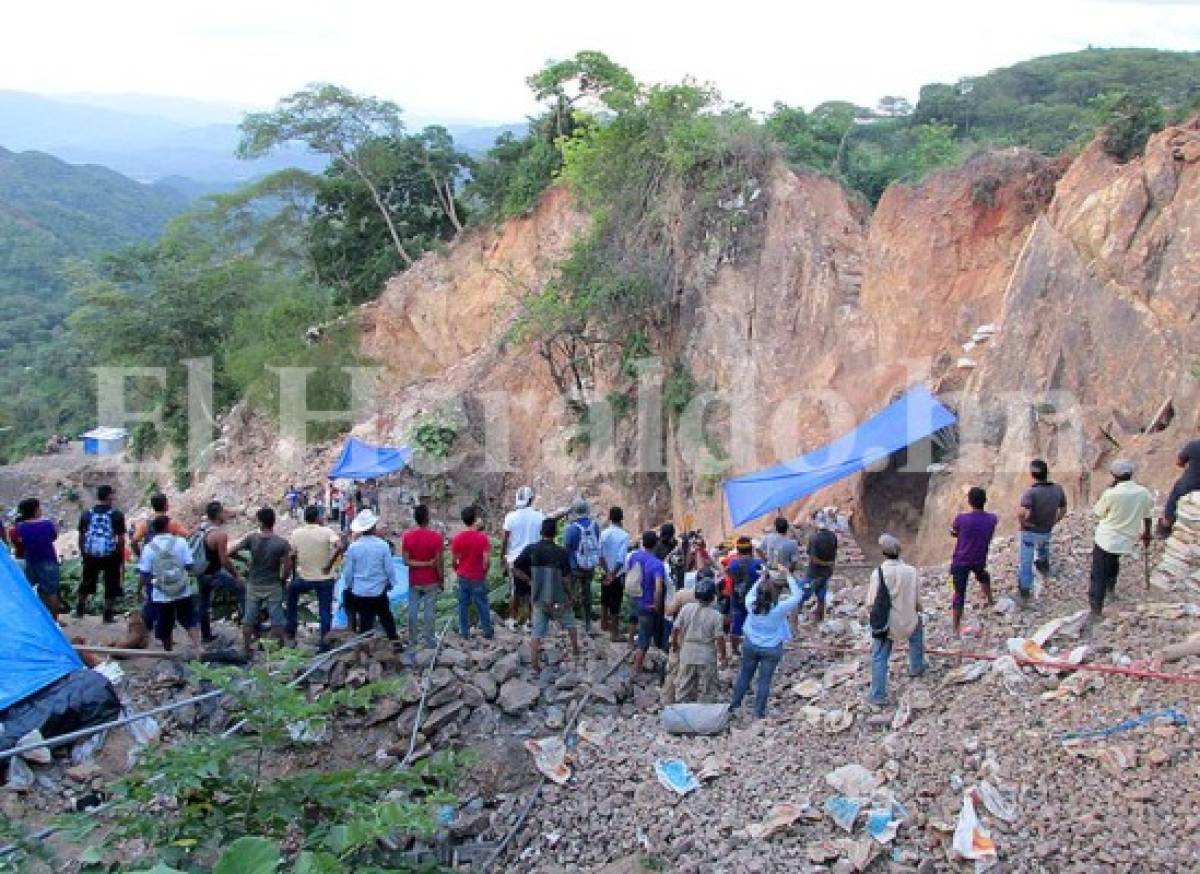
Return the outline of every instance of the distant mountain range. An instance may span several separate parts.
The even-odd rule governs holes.
[[[241,161],[233,155],[240,136],[234,120],[245,108],[147,95],[72,95],[68,98],[52,98],[25,92],[0,91],[0,146],[15,152],[42,151],[73,164],[100,164],[139,182],[152,183],[175,177],[174,186],[189,193],[228,190],[257,177],[292,166],[316,172],[323,168],[325,160],[300,146],[288,146],[267,157],[253,161]],[[497,125],[446,124],[462,150],[476,154],[483,152],[505,131],[523,132],[525,124]],[[416,129],[437,121],[413,119],[409,128]]]
[[[107,168],[96,166],[75,166],[41,152],[16,153],[0,148],[0,297],[11,294],[23,296],[32,303],[60,293],[63,284],[59,272],[64,259],[94,255],[137,240],[151,240],[159,236],[169,220],[189,208],[189,196],[162,183],[143,185]]]

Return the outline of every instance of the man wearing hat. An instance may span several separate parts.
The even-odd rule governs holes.
[[[1144,549],[1150,543],[1154,500],[1146,488],[1133,481],[1134,465],[1128,459],[1118,459],[1109,466],[1114,482],[1103,493],[1092,510],[1098,521],[1095,532],[1088,596],[1090,605],[1089,623],[1100,621],[1106,595],[1115,595],[1115,588],[1120,569],[1120,556],[1132,554],[1139,535]]]
[[[377,618],[390,641],[398,641],[398,634],[387,593],[389,589],[399,584],[390,544],[377,534],[378,518],[371,509],[364,509],[357,514],[350,525],[351,532],[359,536],[346,550],[343,572],[348,590],[354,595],[352,605],[357,617],[355,626],[360,633],[373,630]]]
[[[871,576],[866,601],[869,610],[872,637],[871,682],[867,703],[877,707],[886,706],[889,663],[894,642],[907,642],[909,650],[909,675],[915,677],[923,675],[928,668],[924,652],[924,639],[921,609],[919,576],[915,568],[900,559],[901,545],[897,537],[884,533],[878,541],[884,560]]]
[[[599,525],[590,516],[590,507],[586,499],[580,496],[573,500],[570,507],[571,520],[564,532],[564,547],[567,551],[571,570],[570,594],[574,608],[581,611],[586,633],[591,634],[592,618],[592,586],[601,555]]]

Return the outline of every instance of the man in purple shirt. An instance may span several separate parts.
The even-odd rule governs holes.
[[[633,553],[627,560],[626,571],[638,564],[641,569],[642,596],[634,606],[637,626],[637,636],[633,670],[635,676],[641,672],[646,654],[654,637],[657,623],[663,615],[665,590],[665,567],[662,561],[654,555],[653,549],[658,545],[658,534],[650,529],[642,535],[642,548]]]
[[[974,487],[969,490],[967,497],[970,512],[958,514],[952,525],[951,534],[957,539],[950,570],[954,588],[952,604],[952,620],[955,636],[959,634],[969,577],[973,572],[982,589],[989,607],[994,603],[991,587],[991,579],[986,567],[989,548],[998,522],[997,516],[984,510],[987,496],[984,488]]]

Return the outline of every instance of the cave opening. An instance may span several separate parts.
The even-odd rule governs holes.
[[[930,482],[934,473],[944,467],[956,454],[958,443],[957,427],[951,426],[894,453],[876,470],[868,470],[862,477],[860,504],[861,514],[860,533],[865,535],[861,544],[865,555],[872,560],[878,560],[877,538],[884,533],[893,534],[905,544],[912,544],[916,538],[923,518]]]

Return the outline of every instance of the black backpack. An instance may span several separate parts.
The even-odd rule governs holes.
[[[877,570],[879,577],[879,584],[874,601],[870,607],[870,626],[872,637],[878,640],[883,640],[888,637],[890,622],[891,600],[881,566]]]

